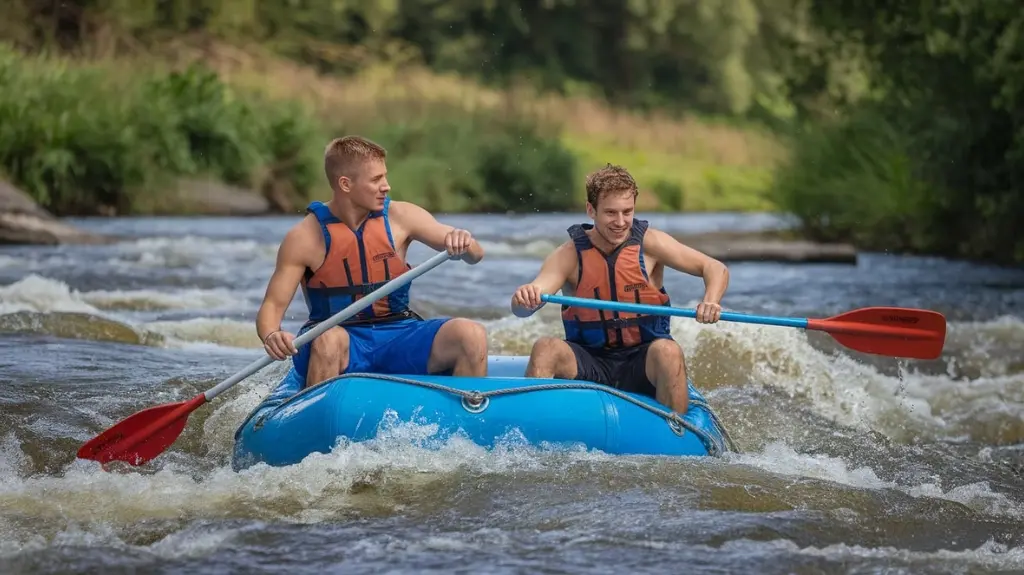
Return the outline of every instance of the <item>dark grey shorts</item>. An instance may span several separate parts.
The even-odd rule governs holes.
[[[587,347],[571,342],[566,342],[574,352],[578,371],[576,379],[607,385],[625,392],[635,393],[652,397],[656,397],[656,388],[646,375],[646,355],[651,342],[627,348],[595,348]]]

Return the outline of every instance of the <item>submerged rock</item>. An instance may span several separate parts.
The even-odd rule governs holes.
[[[270,213],[272,206],[270,201],[257,192],[211,180],[190,179],[179,181],[177,188],[167,195],[173,205],[169,211],[189,215],[228,216],[255,216]]]

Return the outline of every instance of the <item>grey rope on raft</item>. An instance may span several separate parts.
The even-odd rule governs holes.
[[[590,389],[610,394],[649,411],[689,431],[701,439],[711,455],[717,456],[727,449],[734,452],[738,451],[733,441],[713,410],[707,402],[699,399],[691,399],[690,404],[705,409],[724,439],[727,445],[720,445],[712,435],[692,425],[675,412],[666,410],[650,405],[614,388],[587,382],[573,382],[545,383],[506,388],[483,392],[479,391],[468,391],[441,384],[385,374],[369,373],[348,373],[337,377],[332,380],[351,378],[370,378],[419,386],[460,396],[473,404],[481,405],[488,398],[511,394],[560,389]]]

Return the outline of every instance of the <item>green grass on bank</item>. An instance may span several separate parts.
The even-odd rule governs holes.
[[[515,88],[503,92],[487,89],[458,77],[416,69],[373,68],[346,79],[323,77],[293,62],[225,45],[191,52],[177,45],[163,55],[86,62],[59,57],[27,55],[0,44],[0,77],[5,87],[0,96],[0,170],[49,209],[59,214],[122,213],[175,213],[186,209],[169,192],[180,178],[211,178],[262,192],[284,210],[327,195],[319,156],[328,138],[345,133],[363,133],[389,147],[391,179],[396,196],[418,201],[430,209],[448,211],[548,211],[577,209],[583,205],[585,173],[608,162],[621,163],[634,172],[642,188],[643,208],[666,210],[770,210],[766,192],[781,148],[769,135],[697,120],[636,115],[611,108],[593,100],[559,98]]]
[[[643,150],[625,148],[613,142],[605,142],[566,135],[563,140],[585,170],[595,169],[607,162],[617,163],[628,167],[642,188],[642,196],[637,200],[644,208],[671,211],[761,211],[775,208],[765,195],[772,181],[772,172],[768,167],[724,166],[696,158],[679,157],[656,149]]]

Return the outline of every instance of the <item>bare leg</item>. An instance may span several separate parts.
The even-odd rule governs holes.
[[[677,342],[671,339],[658,339],[649,346],[646,357],[645,366],[646,375],[656,388],[656,400],[681,415],[686,413],[688,406],[688,392],[683,351]]]
[[[335,327],[328,330],[313,340],[311,347],[310,359],[307,370],[306,387],[317,385],[340,374],[347,368],[349,361],[349,335],[343,328]]]
[[[525,377],[544,378],[575,379],[578,373],[576,358],[572,349],[564,340],[550,337],[542,337],[536,341],[532,349]]]
[[[432,345],[427,368],[429,373],[436,373],[451,369],[454,376],[466,376],[485,377],[487,373],[488,345],[486,331],[481,323],[462,318],[454,318],[444,323],[437,333]]]

